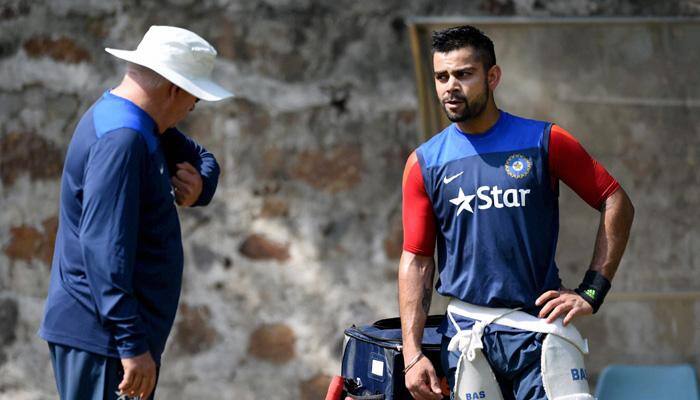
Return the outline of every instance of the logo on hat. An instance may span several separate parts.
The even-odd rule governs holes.
[[[521,154],[516,153],[510,156],[506,161],[504,166],[507,174],[511,177],[517,179],[521,179],[528,175],[531,169],[532,165],[532,161],[527,157]]]

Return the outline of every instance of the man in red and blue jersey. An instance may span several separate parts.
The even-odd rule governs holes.
[[[477,332],[480,343],[471,347],[481,349],[492,370],[504,399],[554,399],[563,382],[548,383],[542,372],[543,342],[555,324],[564,332],[574,318],[592,314],[600,307],[624,252],[634,214],[632,203],[618,182],[563,128],[551,123],[522,118],[500,110],[495,103],[493,93],[501,78],[501,68],[497,65],[492,41],[479,30],[469,25],[434,32],[432,49],[436,92],[452,124],[416,149],[408,158],[403,177],[403,216],[404,242],[399,271],[399,302],[403,336],[406,386],[416,399],[441,399],[442,395],[433,365],[421,352],[421,338],[430,304],[435,268],[434,254],[437,247],[437,291],[465,312],[449,313],[441,329],[443,334],[442,365],[452,389],[460,353],[451,344],[460,332]],[[558,204],[558,185],[561,180],[601,215],[592,261],[580,286],[572,291],[562,286],[555,260],[559,221]],[[517,322],[500,324],[498,318],[513,312],[522,313],[535,330],[524,329]],[[574,368],[570,374],[573,380],[585,379],[584,368]],[[490,398],[483,392],[476,392],[468,398]],[[481,320],[473,315],[495,315],[490,321]]]

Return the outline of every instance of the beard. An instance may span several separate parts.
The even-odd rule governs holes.
[[[443,100],[442,104],[446,115],[451,122],[463,122],[480,116],[485,110],[487,106],[490,94],[490,90],[485,81],[484,86],[484,91],[478,96],[472,100],[468,100],[466,96],[456,93],[444,99]],[[460,112],[450,112],[446,106],[445,102],[455,100],[463,102],[464,106],[463,110]]]

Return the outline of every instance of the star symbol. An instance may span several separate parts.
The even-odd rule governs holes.
[[[457,211],[457,215],[460,215],[461,212],[466,209],[471,213],[474,213],[470,203],[475,196],[476,195],[465,195],[461,187],[457,198],[452,199],[448,200],[453,204],[459,207]]]

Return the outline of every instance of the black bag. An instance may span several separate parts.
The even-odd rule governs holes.
[[[359,399],[409,400],[413,398],[405,387],[403,370],[404,366],[402,351],[401,327],[399,318],[391,318],[378,321],[371,325],[359,327],[353,326],[345,330],[345,342],[342,363],[342,376],[354,384],[345,386],[349,397]],[[422,345],[424,355],[430,359],[444,388],[447,386],[440,360],[440,352],[442,335],[436,331],[443,319],[444,315],[428,316],[424,330]],[[383,396],[384,397],[368,397],[366,396]]]

